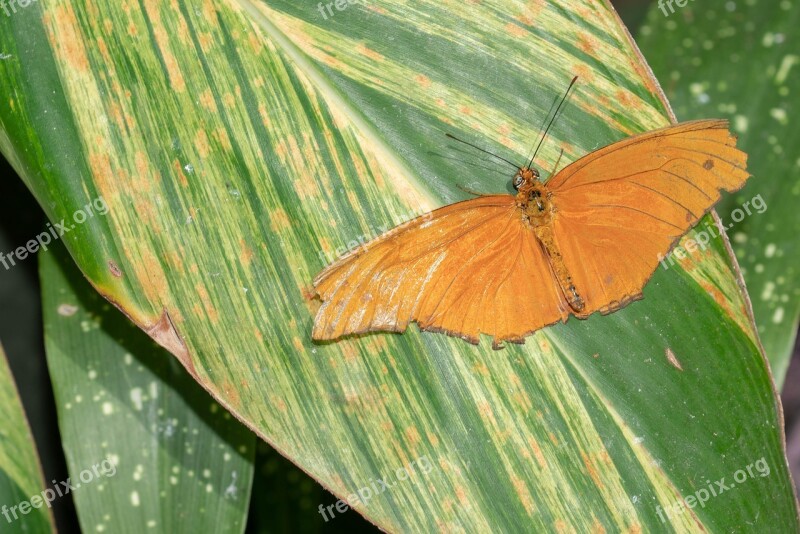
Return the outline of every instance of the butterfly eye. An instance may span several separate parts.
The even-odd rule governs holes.
[[[534,176],[536,179],[540,178],[540,174],[538,170],[534,169],[532,169],[532,172]]]
[[[523,178],[521,174],[517,174],[514,178],[513,182],[513,186],[515,190],[518,190],[520,186],[521,186],[523,182]]]

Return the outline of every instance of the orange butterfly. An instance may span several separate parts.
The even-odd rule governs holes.
[[[741,189],[748,177],[745,152],[738,150],[725,120],[701,120],[688,122],[634,136],[591,153],[563,169],[546,182],[539,181],[539,172],[530,165],[520,168],[512,180],[517,195],[487,195],[446,206],[394,228],[324,269],[313,282],[322,302],[313,327],[314,340],[332,340],[345,335],[379,331],[403,332],[413,320],[421,330],[440,332],[477,344],[480,332],[493,336],[494,349],[504,341],[519,343],[536,330],[574,315],[583,320],[596,311],[607,315],[642,297],[642,288],[655,271],[659,262],[719,199],[721,189],[732,192]]]

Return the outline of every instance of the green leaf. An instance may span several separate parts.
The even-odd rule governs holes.
[[[797,510],[784,454],[778,402],[725,243],[717,238],[708,253],[657,273],[644,290],[645,299],[607,317],[598,316],[542,330],[522,345],[495,352],[436,334],[371,335],[318,346],[309,339],[316,304],[310,297],[311,279],[339,249],[351,247],[412,216],[465,197],[458,184],[492,193],[509,189],[507,171],[444,141],[450,131],[517,161],[528,155],[547,111],[575,73],[582,82],[535,163],[550,170],[563,146],[565,164],[607,143],[667,124],[670,111],[612,8],[594,1],[448,3],[375,1],[322,15],[313,3],[190,4],[179,1],[159,4],[56,2],[0,21],[0,47],[13,57],[0,63],[0,146],[54,220],[68,219],[101,195],[110,211],[90,218],[65,235],[68,249],[95,287],[176,355],[202,385],[277,449],[385,530],[662,530],[669,519],[676,530],[797,529]],[[734,488],[679,514],[675,501],[749,469],[752,474]],[[768,477],[754,471],[756,464],[770,467]],[[339,511],[322,509],[333,520]]]
[[[46,505],[41,493],[45,487],[36,448],[4,351],[0,345],[0,420],[2,424],[0,428],[0,530],[5,533],[44,533],[55,532],[54,522],[50,506]],[[32,503],[34,497],[39,500]],[[38,503],[38,507],[31,506]]]
[[[80,522],[84,532],[144,532],[150,530],[165,532],[244,532],[252,479],[255,436],[210,398],[170,356],[103,299],[88,284],[60,244],[40,257],[47,359],[58,408],[59,424]]]
[[[730,237],[752,300],[754,318],[777,385],[782,385],[792,353],[800,319],[800,249],[795,245],[800,231],[800,214],[795,205],[800,197],[800,132],[794,123],[799,111],[796,95],[800,90],[800,43],[791,37],[800,23],[800,6],[789,2],[769,4],[754,2],[736,2],[711,6],[690,4],[667,16],[655,5],[640,32],[643,51],[674,105],[678,117],[683,120],[707,117],[729,118],[743,148],[750,156],[748,165],[753,177],[744,189],[726,199],[718,209]]]

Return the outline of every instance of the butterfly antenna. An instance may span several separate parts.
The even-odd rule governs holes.
[[[564,152],[564,151],[563,147],[560,151],[560,154],[551,173],[549,177],[551,177],[555,175]]]
[[[537,137],[541,137],[544,134],[547,123],[553,110],[556,106],[559,100],[557,95],[553,100],[543,120],[540,128]],[[530,153],[533,154],[534,148],[533,146]],[[532,161],[533,157],[527,158],[526,156],[526,160],[529,159]]]
[[[530,168],[549,131],[553,124],[559,112],[566,100],[577,80],[579,76],[575,76],[572,80],[568,87],[557,108],[552,118],[543,133],[541,139],[539,143],[534,151],[533,155],[530,160],[528,167]]]
[[[519,170],[519,166],[513,163],[508,160],[490,152],[473,144],[458,138],[446,132],[446,136],[449,138],[462,143],[482,152],[494,157],[512,166],[514,169]]]

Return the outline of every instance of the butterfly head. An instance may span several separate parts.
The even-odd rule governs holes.
[[[538,170],[534,168],[522,167],[513,178],[512,184],[515,190],[519,191],[524,185],[530,186],[535,182],[539,180],[540,176]]]

